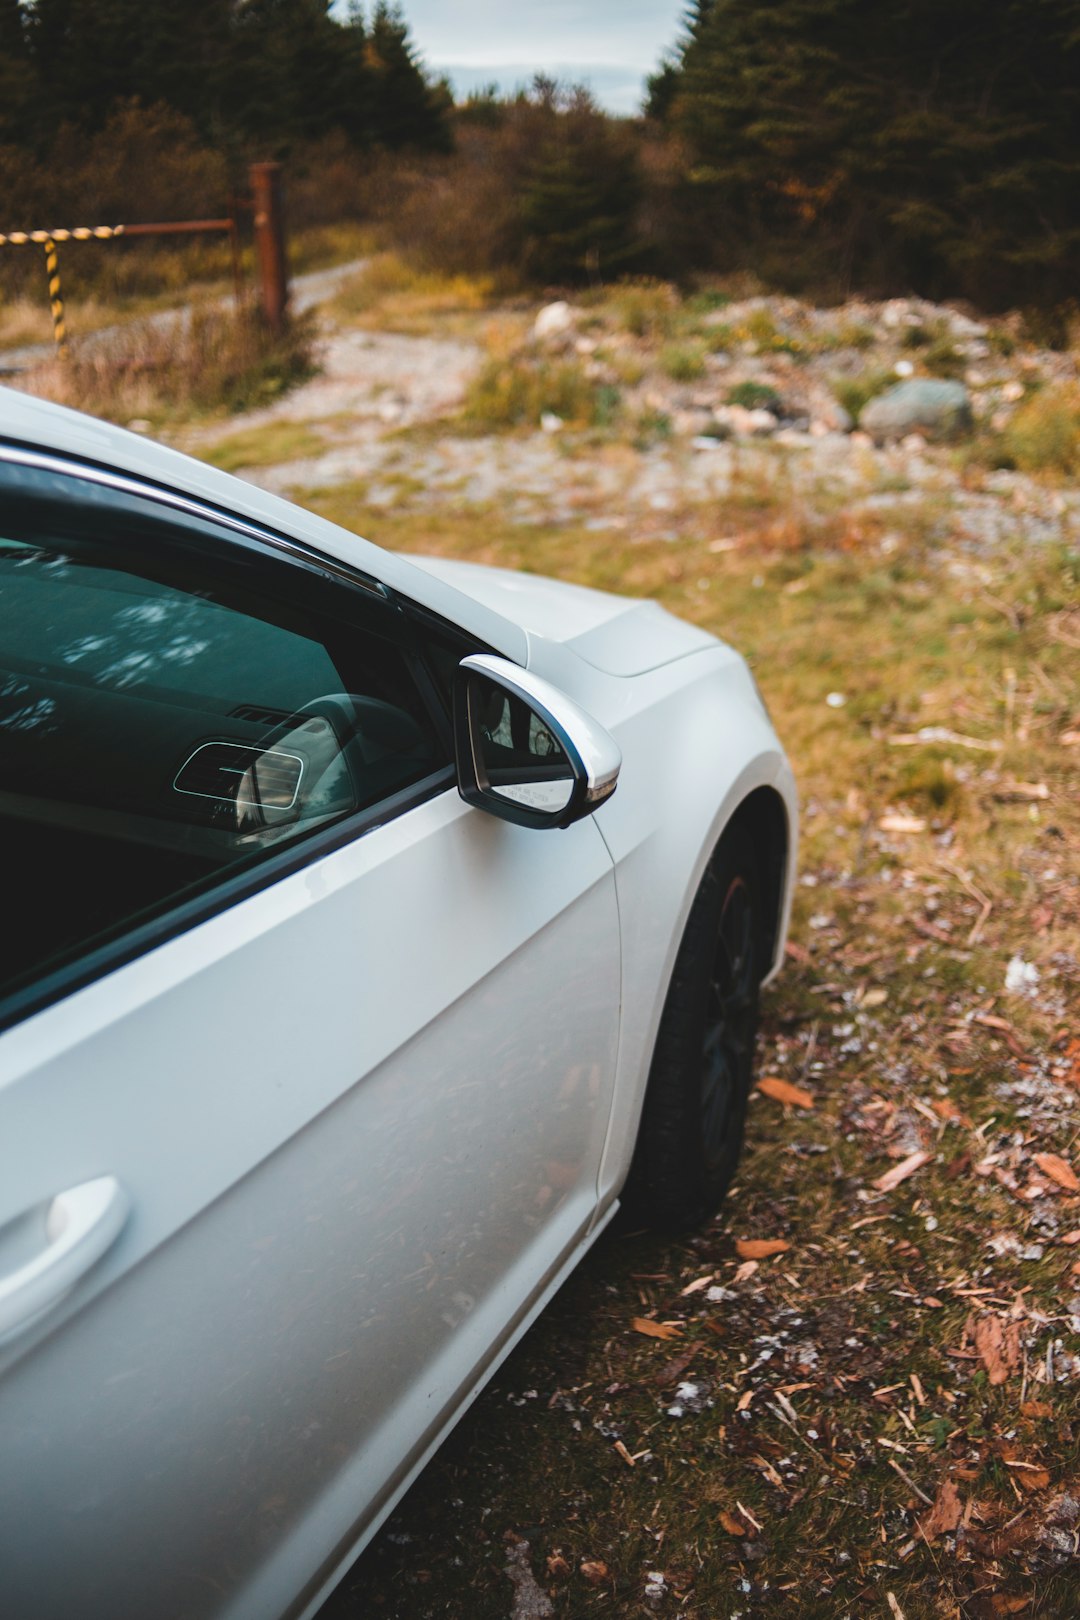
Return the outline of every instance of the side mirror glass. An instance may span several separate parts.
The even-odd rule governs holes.
[[[565,827],[596,809],[615,789],[622,758],[618,746],[603,728],[555,687],[506,660],[485,654],[464,659],[458,670],[455,692],[455,739],[459,790],[465,801],[511,822],[536,828]]]

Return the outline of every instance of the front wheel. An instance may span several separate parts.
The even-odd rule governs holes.
[[[648,1083],[638,1141],[624,1199],[631,1214],[663,1228],[679,1229],[696,1224],[719,1206],[733,1178],[740,1155],[753,1068],[765,926],[757,859],[752,840],[741,827],[726,832],[702,879],[684,931],[662,1015]]]

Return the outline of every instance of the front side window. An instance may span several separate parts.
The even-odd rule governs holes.
[[[419,687],[398,617],[387,603],[354,603],[299,566],[266,564],[200,519],[178,520],[147,501],[51,474],[0,468],[0,833],[11,888],[0,946],[0,992],[20,987],[88,948],[286,847],[315,830],[379,804],[442,768],[449,758]]]

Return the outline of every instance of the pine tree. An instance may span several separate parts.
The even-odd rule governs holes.
[[[877,280],[990,299],[1061,295],[1077,272],[1080,239],[1080,0],[699,0],[689,15],[676,64],[659,75],[653,91],[657,109],[694,154],[687,178],[691,191],[729,235],[779,262],[839,265],[849,280]]]
[[[634,231],[641,192],[636,149],[623,133],[597,109],[587,92],[579,89],[564,95],[554,83],[538,78],[534,87],[534,144],[528,154],[521,183],[522,267],[533,279],[554,283],[613,278],[641,259],[643,248]]]

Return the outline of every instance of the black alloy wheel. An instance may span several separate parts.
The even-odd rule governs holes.
[[[752,1082],[760,981],[765,968],[763,942],[765,932],[761,886],[754,843],[743,827],[730,827],[712,856],[694,900],[678,952],[658,1032],[634,1159],[622,1200],[631,1218],[671,1231],[694,1226],[718,1208],[734,1176],[741,1152],[748,1100]]]

